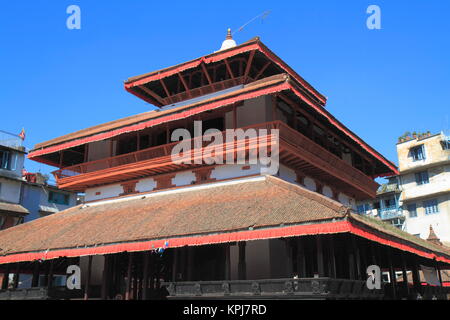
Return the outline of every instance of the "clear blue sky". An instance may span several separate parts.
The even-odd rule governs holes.
[[[390,160],[397,162],[395,146],[398,137],[406,131],[430,131],[434,133],[450,127],[446,121],[450,113],[450,0],[342,1],[323,0],[309,1],[196,1],[52,0],[2,2],[0,9],[0,129],[17,133],[25,126],[27,136],[24,144],[29,148],[39,142],[94,125],[149,110],[153,107],[123,90],[123,81],[129,77],[176,64],[211,53],[219,48],[228,27],[235,29],[267,9],[272,11],[263,22],[257,20],[235,35],[235,40],[240,43],[259,35],[262,41],[316,88],[328,98],[327,108],[341,121]],[[366,9],[371,3],[381,7],[382,30],[369,30],[366,26]],[[81,30],[67,30],[66,25],[66,9],[71,3],[81,7]],[[27,160],[26,170],[48,172],[53,168]]]

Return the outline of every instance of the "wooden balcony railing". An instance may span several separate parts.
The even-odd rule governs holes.
[[[244,83],[244,77],[234,77],[236,78],[228,79],[224,80],[193,89],[176,94],[169,97],[165,98],[166,105],[177,103],[186,100],[201,96],[222,90],[224,90]]]
[[[164,282],[161,284],[167,288],[169,299],[205,299],[209,298],[232,299],[341,299],[382,299],[384,295],[383,288],[379,290],[369,290],[366,285],[366,281],[357,280],[326,278],[303,278],[295,279],[287,278],[284,279],[242,280],[205,281],[185,282]]]
[[[253,145],[246,141],[226,142],[226,131],[222,132],[223,139],[224,159],[228,153],[234,150],[257,151],[260,144],[266,143],[270,150],[270,129],[279,129],[279,142],[280,160],[286,154],[291,158],[297,159],[299,163],[307,163],[310,167],[317,169],[331,181],[338,181],[341,186],[343,181],[347,187],[354,188],[355,192],[367,197],[374,197],[378,186],[371,178],[297,131],[280,121],[274,121],[240,128],[244,131],[251,128],[256,130],[263,129],[268,129],[268,136],[259,136]],[[180,142],[174,142],[126,154],[80,164],[60,169],[53,173],[60,187],[76,185],[79,181],[84,180],[84,187],[98,183],[95,179],[103,178],[107,175],[112,178],[108,181],[120,181],[120,173],[126,171],[128,175],[132,172],[140,172],[141,176],[167,172],[174,169],[175,164],[171,157],[172,148]],[[201,136],[198,140],[201,146],[200,152],[192,153],[192,157],[201,157],[205,149],[211,142],[203,141]],[[249,150],[249,145],[252,145],[255,150]],[[194,145],[195,139],[191,139],[191,145]]]

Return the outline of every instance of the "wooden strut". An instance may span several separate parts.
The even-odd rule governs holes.
[[[151,90],[147,88],[143,85],[142,85],[138,87],[151,96],[156,100],[162,105],[164,106],[166,104],[163,98],[159,96],[159,95],[155,93]]]
[[[251,51],[249,57],[244,74],[243,80],[244,78],[244,83],[246,83],[248,78],[249,73],[253,60],[256,50],[252,50],[254,51]]]

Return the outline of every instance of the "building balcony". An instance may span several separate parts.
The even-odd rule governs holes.
[[[316,178],[322,182],[331,186],[342,192],[352,195],[357,199],[374,198],[379,185],[366,175],[343,160],[284,123],[281,120],[248,126],[240,129],[267,129],[267,135],[263,136],[260,135],[252,140],[245,139],[232,142],[226,142],[226,135],[223,131],[223,158],[226,159],[227,154],[232,153],[234,158],[236,151],[245,151],[247,155],[254,152],[258,153],[259,148],[265,145],[271,153],[273,149],[272,141],[278,144],[280,163],[311,177]],[[165,173],[189,169],[200,166],[205,164],[193,164],[173,163],[171,155],[172,149],[180,142],[174,142],[126,154],[84,163],[60,169],[53,173],[60,188],[77,191],[82,191],[90,187]],[[203,153],[211,142],[202,142],[200,150],[188,156],[192,159],[201,158]],[[279,141],[272,140],[275,136],[271,129],[279,129]],[[190,142],[194,144],[194,138]]]
[[[18,135],[14,134],[4,131],[0,130],[0,146],[4,146],[5,147],[15,149],[24,152],[23,141]]]
[[[379,209],[380,218],[383,220],[389,220],[397,218],[404,218],[403,212],[402,211],[399,207],[395,206],[391,206],[385,208]]]

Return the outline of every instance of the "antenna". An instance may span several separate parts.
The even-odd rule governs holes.
[[[253,18],[237,29],[237,31],[233,32],[232,35],[234,35],[236,33],[240,32],[248,25],[259,18],[261,18],[262,23],[267,17],[270,13],[271,11],[269,10],[267,10]]]

